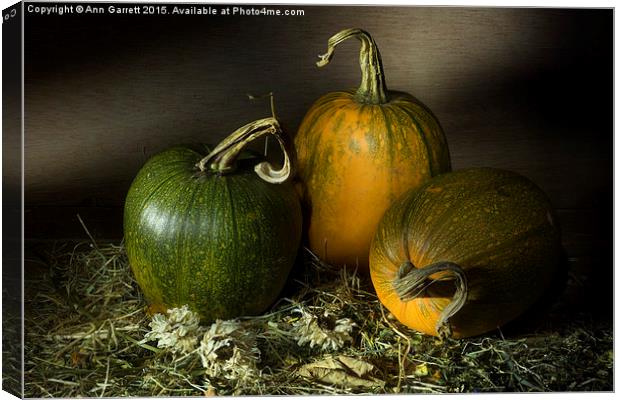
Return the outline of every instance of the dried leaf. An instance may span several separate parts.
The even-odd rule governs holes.
[[[371,372],[375,369],[374,365],[364,361],[351,357],[342,355],[338,357],[338,361],[355,373],[360,377],[362,377]]]
[[[297,372],[300,376],[327,384],[330,384],[352,388],[357,387],[383,387],[386,382],[368,375],[376,368],[372,364],[358,359],[341,355],[336,358],[329,358],[302,366]]]

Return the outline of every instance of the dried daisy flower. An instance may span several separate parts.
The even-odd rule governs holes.
[[[180,308],[172,308],[167,311],[167,317],[160,313],[153,315],[152,320],[149,324],[151,330],[145,336],[144,341],[151,341],[158,340],[157,348],[169,349],[174,353],[180,353],[187,354],[194,350],[198,339],[199,327],[199,316],[185,305]]]
[[[308,343],[311,348],[317,346],[324,350],[337,350],[343,346],[347,342],[352,341],[350,334],[356,325],[350,318],[344,318],[336,319],[336,316],[327,310],[324,311],[322,316],[318,316],[302,308],[294,310],[302,315],[300,318],[293,322],[292,333],[297,342],[300,346]]]
[[[204,335],[198,350],[206,375],[212,378],[222,378],[239,383],[245,383],[255,381],[260,374],[257,365],[260,358],[260,352],[256,345],[256,336],[251,332],[244,330],[239,322],[231,320],[227,321],[217,320]]]

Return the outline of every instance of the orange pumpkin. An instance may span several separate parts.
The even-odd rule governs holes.
[[[362,80],[359,89],[329,93],[316,101],[304,117],[295,139],[302,189],[302,198],[306,208],[308,244],[311,250],[325,261],[335,265],[346,265],[367,271],[370,242],[381,217],[390,204],[406,191],[419,186],[433,176],[450,170],[450,160],[446,139],[438,121],[426,106],[409,94],[387,90],[379,51],[374,41],[368,33],[359,29],[347,29],[329,38],[328,51],[316,65],[322,66],[328,64],[336,45],[354,36],[361,41],[360,61]]]
[[[545,194],[529,180],[515,173],[487,168],[481,168],[448,173],[434,178],[417,190],[407,193],[388,210],[379,225],[370,250],[370,272],[373,284],[380,300],[400,322],[413,329],[431,335],[459,338],[478,335],[494,329],[517,317],[537,301],[552,285],[561,262],[562,252],[559,232],[554,223],[551,206]]]

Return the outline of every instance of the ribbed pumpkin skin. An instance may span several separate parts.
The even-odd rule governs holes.
[[[294,188],[290,183],[270,184],[260,179],[252,170],[250,160],[238,161],[237,171],[227,175],[203,174],[197,178],[194,166],[204,155],[185,147],[176,147],[152,157],[140,171],[132,184],[126,199],[124,218],[125,243],[131,268],[148,302],[157,310],[187,304],[206,321],[259,314],[274,302],[282,289],[296,256],[301,234],[301,209]]]
[[[450,159],[445,137],[437,120],[425,106],[409,94],[389,91],[389,102],[375,105],[358,103],[354,98],[356,91],[342,91],[327,94],[315,102],[302,121],[295,140],[299,168],[298,173],[302,182],[304,203],[308,210],[308,237],[310,249],[324,260],[335,265],[359,266],[362,271],[367,271],[369,246],[379,220],[387,208],[404,192],[418,186],[437,174],[450,170]]]
[[[432,284],[422,296],[404,303],[394,291],[393,282],[402,263],[409,259],[418,269],[440,261],[454,262],[464,270],[469,285],[466,303],[450,320],[454,338],[474,336],[493,330],[518,316],[537,300],[549,286],[562,257],[559,230],[554,226],[551,205],[543,192],[526,178],[511,172],[486,168],[457,171],[436,177],[417,190],[407,193],[390,208],[382,219],[372,243],[370,255],[370,269],[372,281],[381,302],[404,324],[418,331],[437,336],[435,325],[441,311],[451,300],[455,285],[450,281]]]

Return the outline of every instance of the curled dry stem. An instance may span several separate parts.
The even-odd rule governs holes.
[[[203,172],[208,170],[222,174],[226,174],[234,170],[234,164],[241,151],[251,142],[266,135],[273,135],[277,140],[284,155],[284,160],[282,168],[276,169],[268,162],[264,161],[256,165],[254,169],[257,174],[262,179],[270,183],[282,183],[288,180],[293,174],[294,169],[289,154],[291,154],[291,146],[285,139],[279,123],[277,119],[273,117],[268,117],[248,123],[234,132],[217,145],[214,150],[196,164],[196,167]]]
[[[385,104],[388,100],[388,91],[386,86],[381,57],[379,50],[374,40],[368,32],[358,28],[351,28],[340,31],[328,39],[328,45],[327,52],[319,56],[319,60],[316,64],[319,68],[328,64],[333,56],[336,46],[342,42],[350,38],[355,37],[361,42],[361,46],[359,56],[359,60],[362,76],[362,80],[360,86],[357,91],[355,97],[358,102],[366,104]]]
[[[450,279],[455,280],[456,290],[452,300],[442,311],[436,325],[436,330],[440,337],[445,338],[452,336],[452,331],[449,319],[457,313],[462,308],[466,301],[468,291],[466,275],[460,266],[451,262],[438,262],[422,268],[416,268],[409,260],[401,264],[397,277],[394,281],[393,285],[396,292],[402,301],[410,301],[421,296],[425,292],[426,288],[436,281]],[[430,278],[436,274],[441,274],[436,278]]]

